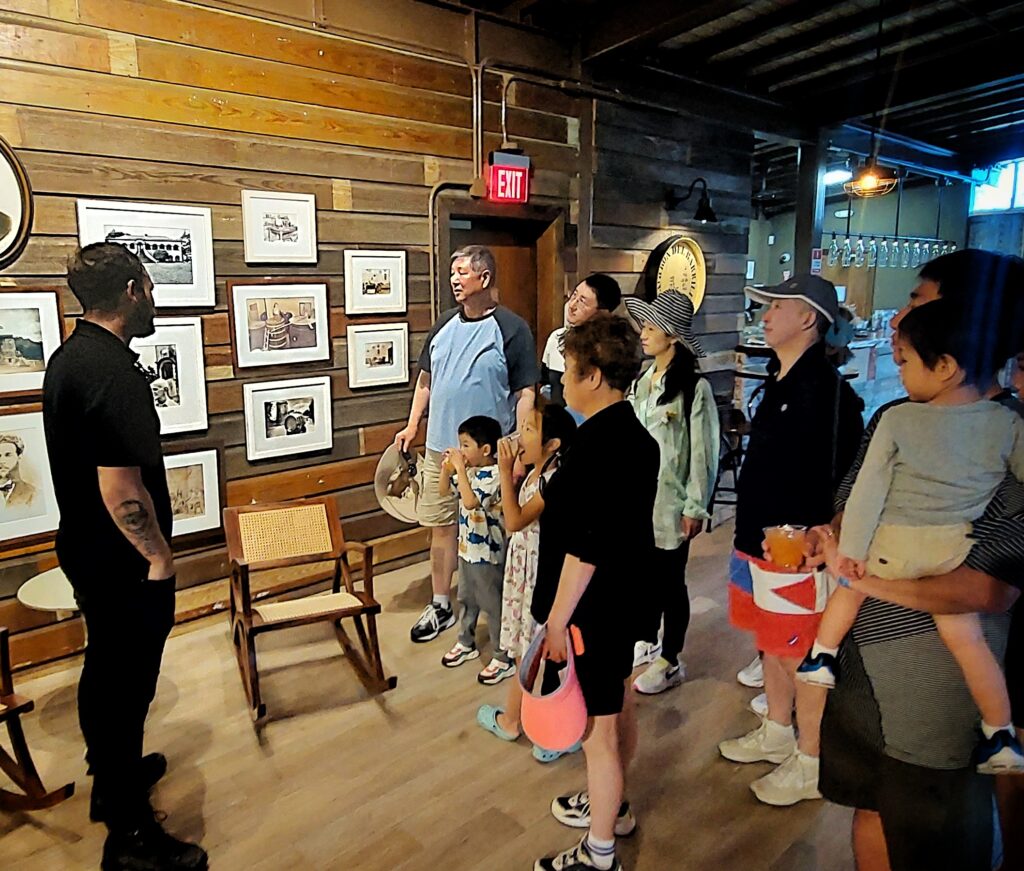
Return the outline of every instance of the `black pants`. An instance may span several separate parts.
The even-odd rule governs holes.
[[[165,642],[173,625],[175,580],[151,581],[107,578],[102,591],[79,593],[79,602],[86,625],[88,637],[78,692],[79,719],[94,779],[94,789],[103,791],[110,829],[134,828],[148,811],[148,798],[139,778],[145,721],[156,690]]]
[[[662,656],[673,664],[683,648],[690,619],[690,604],[685,577],[690,542],[686,541],[674,550],[654,548],[649,576],[653,593],[653,600],[643,637],[645,641],[656,642],[662,615],[664,618],[664,630],[662,644]]]

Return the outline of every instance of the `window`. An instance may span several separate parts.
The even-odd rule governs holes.
[[[975,184],[972,189],[970,213],[1008,210],[1012,208],[1024,208],[1024,158],[1000,165],[992,169],[985,184]]]

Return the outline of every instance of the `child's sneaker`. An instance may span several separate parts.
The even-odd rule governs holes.
[[[763,667],[763,663],[760,656],[756,656],[751,662],[737,673],[736,678],[739,683],[750,688],[763,688],[764,684]]]
[[[553,856],[540,859],[535,862],[534,871],[585,871],[599,867],[592,858],[586,843],[588,837],[584,837],[580,842],[571,848]],[[623,871],[623,867],[616,856],[612,861],[609,871]]]
[[[634,654],[633,667],[635,668],[652,663],[658,658],[661,652],[662,646],[660,642],[654,643],[639,641],[634,644]]]
[[[673,667],[661,656],[646,669],[633,683],[634,689],[641,694],[652,695],[661,693],[671,688],[679,685],[685,680],[686,674],[685,667],[680,660]]]
[[[808,684],[831,689],[835,687],[836,683],[837,662],[835,656],[826,652],[822,652],[812,658],[810,652],[798,667],[796,673],[796,679]]]
[[[418,619],[411,629],[410,634],[411,641],[415,643],[422,643],[430,641],[437,637],[440,633],[455,625],[456,620],[454,610],[450,607],[445,607],[435,602],[431,602],[426,606]]]
[[[516,669],[514,662],[503,662],[493,658],[490,663],[483,669],[479,673],[477,678],[479,683],[486,685],[495,685],[506,679],[515,675]]]
[[[591,820],[590,804],[588,791],[583,791],[558,797],[551,801],[551,813],[561,824],[574,828],[589,828]],[[627,801],[623,801],[621,805],[615,822],[614,833],[616,837],[626,837],[632,835],[635,831],[637,822]]]
[[[982,742],[975,748],[975,759],[977,771],[982,774],[998,775],[1003,774],[1024,774],[1024,754],[1017,738],[1010,730],[1002,729],[994,734],[991,738],[983,738]]]
[[[443,656],[441,661],[444,666],[448,668],[453,668],[461,665],[480,656],[478,649],[474,647],[468,647],[457,641],[456,644]]]

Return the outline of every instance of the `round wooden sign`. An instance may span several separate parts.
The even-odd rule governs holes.
[[[0,270],[13,263],[21,253],[27,242],[32,222],[32,195],[27,175],[20,161],[7,142],[0,138]]]
[[[644,270],[644,283],[647,300],[651,301],[659,294],[667,290],[676,290],[690,296],[696,312],[700,307],[706,290],[706,266],[703,254],[698,244],[692,239],[676,235],[659,244],[650,255]]]

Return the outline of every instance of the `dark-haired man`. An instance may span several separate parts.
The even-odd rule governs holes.
[[[138,258],[121,245],[97,242],[82,249],[70,259],[67,281],[84,311],[71,336],[50,358],[44,382],[43,405],[45,432],[60,520],[56,543],[57,557],[75,592],[89,635],[78,692],[79,718],[94,779],[90,816],[109,827],[102,863],[104,871],[206,869],[206,854],[200,847],[174,839],[157,823],[147,793],[167,768],[162,754],[142,755],[145,718],[155,693],[165,641],[174,622],[175,567],[170,541],[172,514],[160,442],[159,423],[147,377],[127,343],[154,332],[153,284]]]

